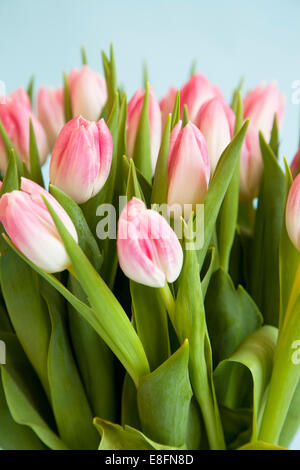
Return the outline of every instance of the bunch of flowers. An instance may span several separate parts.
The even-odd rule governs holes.
[[[278,163],[280,126],[285,102],[275,83],[259,85],[242,99],[240,87],[234,90],[231,106],[227,104],[220,89],[196,72],[179,91],[172,87],[159,104],[148,82],[127,102],[126,94],[118,85],[113,49],[108,56],[103,52],[104,79],[87,65],[84,53],[82,68],[64,76],[64,86],[57,89],[40,88],[34,107],[32,82],[27,92],[21,88],[0,99],[1,233],[0,292],[0,446],[5,449],[146,449],[275,449],[288,447],[300,423],[300,254],[300,152],[284,171]],[[45,188],[41,166],[51,153],[49,191]]]

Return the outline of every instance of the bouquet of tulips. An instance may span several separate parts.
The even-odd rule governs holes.
[[[284,171],[278,162],[280,126],[285,102],[275,83],[259,85],[243,98],[240,85],[234,90],[231,105],[226,103],[219,88],[212,85],[203,74],[193,73],[181,90],[171,88],[160,104],[147,80],[128,102],[125,92],[118,86],[113,48],[108,55],[102,54],[105,79],[87,65],[85,52],[81,70],[73,69],[59,89],[39,88],[35,107],[32,80],[27,92],[21,88],[0,98],[1,241],[0,250],[0,445],[3,449],[106,450],[287,449],[300,423],[300,175],[300,151]],[[50,184],[46,189],[41,167],[50,154]]]

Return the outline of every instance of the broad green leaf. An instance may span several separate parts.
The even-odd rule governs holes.
[[[171,121],[171,115],[169,115],[167,119],[161,144],[156,166],[155,171],[152,191],[151,198],[151,203],[161,204],[167,202],[168,178],[168,167],[169,145],[170,141]]]
[[[217,225],[218,229],[218,241],[220,264],[223,269],[227,272],[229,265],[229,260],[235,233],[238,215],[239,196],[240,162],[240,158],[238,158],[235,167],[232,178],[227,190],[221,207]],[[235,125],[234,136],[238,133],[242,125],[243,119],[243,102],[241,93],[239,91],[237,104]]]
[[[288,450],[286,448],[271,444],[266,443],[260,440],[252,442],[251,442],[242,446],[238,450],[283,450]]]
[[[188,419],[186,436],[185,438],[186,448],[190,450],[209,449],[203,421],[198,403],[194,395],[190,402],[189,414]]]
[[[226,148],[222,154],[217,165],[216,169],[210,184],[204,203],[204,246],[197,252],[198,256],[199,267],[201,268],[208,248],[214,231],[217,218],[223,199],[233,175],[247,129],[248,125],[248,121],[246,121],[242,128],[232,141]]]
[[[138,335],[141,340],[150,365],[150,369],[154,370],[170,356],[170,350],[167,313],[160,297],[157,289],[148,287],[130,280],[130,289],[134,314],[135,323]]]
[[[73,264],[74,269],[82,287],[88,297],[90,304],[98,317],[106,336],[105,340],[109,346],[119,359],[134,381],[137,385],[142,376],[148,373],[149,365],[142,344],[128,318],[126,314],[117,300],[103,280],[97,273],[80,248],[69,233],[57,215],[48,202],[44,199],[46,205],[54,221],[60,235],[64,243],[68,254]]]
[[[52,429],[54,422],[47,403],[46,398],[40,385],[21,348],[15,335],[8,333],[5,334],[1,333],[1,337],[5,342],[7,346],[7,358],[6,365],[1,366],[2,383],[7,404],[11,414],[15,422],[21,425],[27,426],[32,429],[41,441],[49,448],[55,450],[67,450],[67,447]]]
[[[116,420],[116,392],[114,359],[112,353],[102,339],[81,315],[68,303],[68,320],[72,343],[78,366],[89,401],[93,412],[93,416],[100,416],[104,419],[112,420]],[[73,276],[70,276],[68,287],[75,296],[84,302],[88,301],[78,282]]]
[[[189,249],[185,247],[183,268],[179,279],[177,296],[175,306],[175,328],[179,341],[182,342],[184,338],[188,339],[190,347],[190,353],[189,366],[190,378],[194,393],[200,406],[210,446],[213,449],[221,449],[225,446],[222,428],[212,378],[212,354],[207,331],[203,301],[202,291],[199,273],[199,265],[197,259],[196,251]]]
[[[48,312],[40,293],[40,280],[37,274],[9,248],[0,258],[1,286],[3,295],[12,325],[27,356],[38,375],[43,385],[46,392],[49,397],[49,389],[47,365],[48,350],[50,335],[50,321]]]
[[[206,319],[213,352],[215,366],[222,360],[230,357],[247,337],[262,326],[263,318],[256,305],[252,299],[240,284],[236,290],[229,275],[221,268],[213,274],[206,296],[205,303]]]
[[[95,418],[94,423],[102,438],[100,443],[99,450],[175,450],[179,448],[162,445],[155,442],[150,439],[141,432],[129,426],[123,426],[105,421],[99,418]]]
[[[138,168],[144,177],[151,183],[152,173],[151,153],[150,134],[149,109],[149,84],[147,84],[144,96],[144,99],[138,127],[136,135],[133,155],[133,159],[137,168]]]
[[[280,435],[279,441],[279,445],[286,447],[290,445],[292,440],[296,434],[299,428],[300,422],[300,381],[298,381],[297,387],[296,387],[293,398],[289,407],[288,413]]]
[[[121,411],[121,423],[124,427],[125,424],[138,429],[141,429],[141,425],[138,411],[137,398],[137,391],[134,383],[128,374],[126,374],[124,379],[122,392]]]
[[[251,407],[253,411],[252,434],[251,440],[255,441],[258,436],[258,422],[265,393],[271,377],[273,362],[273,358],[277,340],[278,331],[275,327],[269,326],[264,326],[246,339],[229,359],[226,359],[219,364],[214,373],[214,379],[218,400],[221,405],[233,410]],[[249,400],[249,386],[252,387],[252,395]]]
[[[1,380],[1,373],[0,376],[0,424],[1,422],[0,431],[0,448],[7,450],[42,450],[46,449],[45,445],[41,442],[33,431],[28,427],[16,423],[13,419],[8,408]]]
[[[44,187],[44,183],[42,174],[41,169],[40,159],[38,149],[33,126],[32,121],[30,117],[29,129],[30,141],[29,145],[30,165],[30,171],[31,179],[37,183],[41,186]]]
[[[181,347],[167,360],[149,375],[143,377],[140,382],[137,390],[138,406],[143,432],[152,439],[163,444],[173,446],[180,446],[185,442],[189,413],[190,404],[192,393],[189,377],[188,367],[189,359],[189,348],[188,341],[185,341]]]
[[[12,331],[12,326],[9,319],[5,306],[0,303],[0,331]]]
[[[59,433],[62,439],[70,449],[96,449],[98,445],[98,439],[92,424],[93,416],[81,381],[73,355],[67,331],[65,305],[61,296],[46,282],[42,280],[41,290],[49,311],[51,322],[51,334],[48,355],[48,369],[50,390],[52,407],[55,417]],[[81,432],[77,432],[79,428]]]
[[[67,75],[64,71],[63,75],[64,87],[64,96],[63,94],[64,100],[64,110],[65,122],[66,122],[70,121],[73,117],[73,116],[70,91],[69,80]]]
[[[286,182],[284,174],[270,146],[266,143],[262,134],[260,132],[260,142],[264,166],[264,174],[259,196],[258,208],[256,216],[252,257],[252,271],[251,294],[263,314],[266,323],[278,326],[280,303],[279,270],[279,244],[283,221],[286,192]]]

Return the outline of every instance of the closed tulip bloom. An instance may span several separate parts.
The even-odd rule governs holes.
[[[300,174],[298,174],[293,182],[289,192],[287,201],[286,210],[286,228],[289,236],[292,242],[299,252],[300,250]]]
[[[48,89],[42,86],[39,90],[37,100],[37,111],[38,117],[44,128],[47,134],[50,149],[52,149],[58,135],[65,122],[64,112],[63,97],[63,88],[61,87],[57,89]]]
[[[112,158],[113,142],[110,132],[103,118],[98,122],[92,122],[85,120],[82,116],[71,119],[62,129],[57,139],[53,149],[50,165],[50,177],[51,183],[58,187],[71,197],[76,202],[80,204],[85,202],[97,194],[105,183],[108,177],[110,170]]]
[[[177,90],[173,87],[171,87],[165,96],[161,99],[160,103],[159,103],[162,116],[162,121],[163,127],[165,124],[169,114],[173,112]]]
[[[107,92],[105,79],[85,64],[80,70],[74,68],[69,75],[69,82],[72,108],[73,116],[75,117],[81,115],[86,119],[92,121],[98,121],[102,110],[107,100]]]
[[[29,125],[31,117],[37,143],[41,163],[42,165],[45,161],[49,152],[48,142],[46,133],[41,123],[33,113],[29,98],[26,92],[21,88],[7,96],[5,101],[0,103],[0,119],[19,156],[26,164],[29,169],[29,154],[30,132]],[[0,170],[5,172],[8,163],[4,145],[0,136]]]
[[[32,262],[45,271],[50,273],[59,272],[69,267],[71,263],[59,234],[48,210],[42,198],[43,195],[52,207],[76,242],[78,241],[76,230],[69,216],[56,200],[45,190],[37,184],[25,178],[21,178],[21,191],[16,190],[5,194],[0,198],[0,219],[8,235],[16,247]]]
[[[172,282],[176,280],[180,273],[183,261],[183,254],[181,246],[175,233],[165,219],[157,212],[153,210],[148,210],[143,202],[137,198],[133,198],[125,207],[120,216],[118,224],[117,247],[120,266],[127,277],[141,284],[152,287],[163,287],[166,282]]]
[[[210,175],[210,163],[205,139],[201,132],[195,125],[190,122],[183,128],[180,120],[171,132],[169,156],[168,169],[168,195],[167,199],[168,205],[179,204],[184,208],[184,204],[190,204],[194,205],[203,202],[207,191]]]
[[[194,74],[189,80],[182,88],[180,93],[181,109],[181,113],[185,104],[187,105],[189,117],[192,122],[194,122],[202,104],[214,97],[217,96],[221,99],[222,95],[219,89],[211,84],[205,76],[201,74]]]
[[[151,151],[152,171],[154,173],[157,159],[161,142],[162,130],[162,121],[160,107],[152,88],[150,86],[149,93],[149,112],[150,134]],[[133,156],[136,137],[144,101],[145,92],[140,88],[133,96],[128,104],[127,134],[127,156],[132,159]]]
[[[299,172],[300,168],[300,146],[299,148],[293,159],[291,164],[290,167],[291,172],[294,179],[296,179],[295,178]]]
[[[265,139],[269,141],[275,114],[276,114],[279,128],[282,122],[285,102],[284,96],[280,93],[276,83],[273,82],[267,85],[265,83],[258,86],[247,94],[244,100],[244,117],[250,119],[250,121],[257,131],[261,131],[264,135]]]
[[[258,196],[260,186],[263,173],[263,164],[259,141],[259,137],[257,132],[250,120],[244,143],[243,142],[240,160],[240,178],[239,189],[240,199],[245,202],[251,201]]]
[[[234,119],[235,120],[234,114],[230,107],[222,100],[217,97],[215,97],[203,104],[200,109],[196,117],[195,122],[204,136],[206,141],[210,163],[211,174],[213,174],[217,165],[219,159],[222,153],[232,139]]]

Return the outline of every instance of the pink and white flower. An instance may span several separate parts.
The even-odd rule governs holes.
[[[44,128],[47,134],[50,149],[52,149],[59,133],[65,122],[64,112],[63,95],[63,88],[61,87],[57,89],[41,87],[39,90],[37,98],[37,111],[38,117]]]

